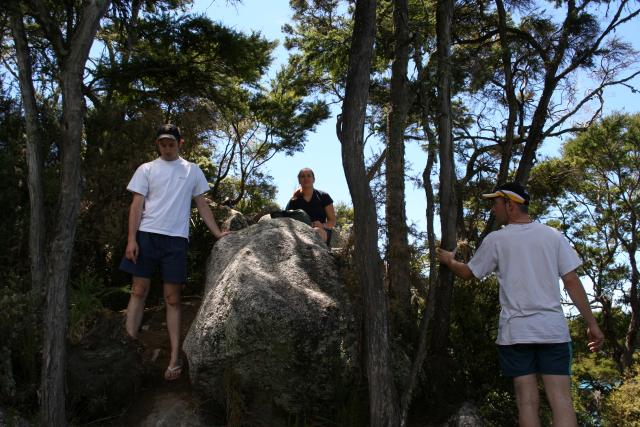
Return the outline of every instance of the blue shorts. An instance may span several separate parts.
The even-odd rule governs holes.
[[[137,234],[137,241],[139,248],[138,258],[135,264],[124,256],[121,262],[120,270],[127,272],[136,277],[151,278],[155,271],[160,267],[162,271],[163,282],[181,284],[186,282],[187,272],[187,261],[188,239],[181,237],[138,231]]]
[[[532,374],[565,375],[571,375],[572,349],[571,341],[566,343],[538,344],[533,343],[531,344],[497,345],[500,366],[504,375],[510,377],[514,377]]]

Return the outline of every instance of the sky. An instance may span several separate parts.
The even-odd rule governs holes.
[[[276,199],[280,206],[284,208],[293,191],[297,188],[296,174],[300,168],[309,167],[314,170],[316,178],[315,187],[328,192],[335,202],[342,202],[352,205],[342,165],[341,148],[335,133],[336,114],[341,106],[334,106],[332,116],[319,125],[315,132],[309,135],[304,151],[291,156],[277,155],[265,165],[268,172],[273,178],[278,191]],[[288,0],[245,0],[240,4],[233,5],[224,0],[195,0],[192,12],[205,14],[215,21],[242,32],[258,31],[268,40],[278,40],[279,44],[274,53],[274,61],[269,72],[272,76],[280,65],[286,63],[288,52],[283,48],[284,35],[281,29],[284,24],[290,21],[292,14]],[[426,231],[425,213],[426,205],[424,190],[416,187],[414,183],[406,180],[406,206],[408,220],[416,225],[418,231]],[[640,112],[640,95],[624,88],[614,88],[605,92],[607,112],[620,111],[631,113]],[[426,162],[426,155],[416,142],[406,142],[406,160],[408,164],[407,177],[421,175]],[[637,30],[640,20],[636,19],[621,30],[620,35],[632,43],[640,51],[640,35]],[[547,155],[553,155],[557,150],[558,144],[547,145]],[[367,148],[366,154],[371,155],[378,148]],[[640,86],[640,78],[635,78],[635,87]]]

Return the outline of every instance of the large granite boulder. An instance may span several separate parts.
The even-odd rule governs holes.
[[[183,348],[188,360],[192,387],[203,401],[211,400],[226,407],[230,423],[257,425],[284,425],[290,420],[332,419],[336,406],[348,392],[348,386],[354,373],[355,357],[355,344],[351,338],[354,326],[346,291],[339,278],[335,261],[327,247],[308,225],[288,218],[265,220],[221,239],[215,246],[209,259],[205,293],[200,310],[185,339]]]

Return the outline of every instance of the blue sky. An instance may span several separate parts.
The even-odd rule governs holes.
[[[315,171],[317,188],[327,191],[336,202],[344,202],[351,204],[350,196],[342,167],[340,144],[335,135],[335,114],[341,106],[335,106],[333,115],[319,126],[315,132],[309,135],[304,151],[291,157],[276,155],[266,166],[278,189],[277,201],[283,208],[297,184],[296,175],[301,167],[310,167]],[[269,40],[277,40],[281,43],[274,53],[274,62],[270,71],[272,74],[282,64],[286,62],[288,53],[282,46],[284,35],[281,30],[282,26],[290,21],[292,13],[287,0],[245,0],[240,4],[233,5],[221,0],[196,0],[192,12],[207,14],[212,20],[220,22],[238,31],[258,31]],[[425,214],[426,203],[423,189],[417,187],[411,182],[407,181],[406,205],[408,219],[416,224],[419,231],[424,231],[426,227]],[[633,94],[626,88],[615,88],[605,92],[607,111],[623,111],[632,113],[640,111],[640,94]],[[426,155],[415,142],[407,142],[406,157],[410,167],[408,174],[420,176],[426,162]],[[637,30],[640,20],[636,19],[625,26],[619,34],[640,50],[640,36]],[[546,152],[553,154],[559,144],[547,144]],[[640,78],[635,78],[635,85],[640,87]],[[378,148],[369,148],[366,154],[370,154]]]

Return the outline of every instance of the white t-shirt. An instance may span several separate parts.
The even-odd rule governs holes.
[[[159,234],[188,238],[189,232],[189,220],[191,208],[191,199],[208,191],[209,185],[202,171],[198,166],[179,157],[176,161],[166,161],[160,158],[142,165],[137,169],[127,187],[129,191],[141,194],[145,197],[143,212],[139,230]]]
[[[500,315],[498,336],[496,342],[500,345],[510,345],[520,343],[559,343],[571,341],[561,304],[559,278],[582,265],[580,259],[565,237],[555,229],[539,223],[527,224],[510,224],[500,230],[490,233],[485,239],[468,265],[475,277],[482,278],[491,273],[496,272],[500,288],[499,296],[502,309]]]

